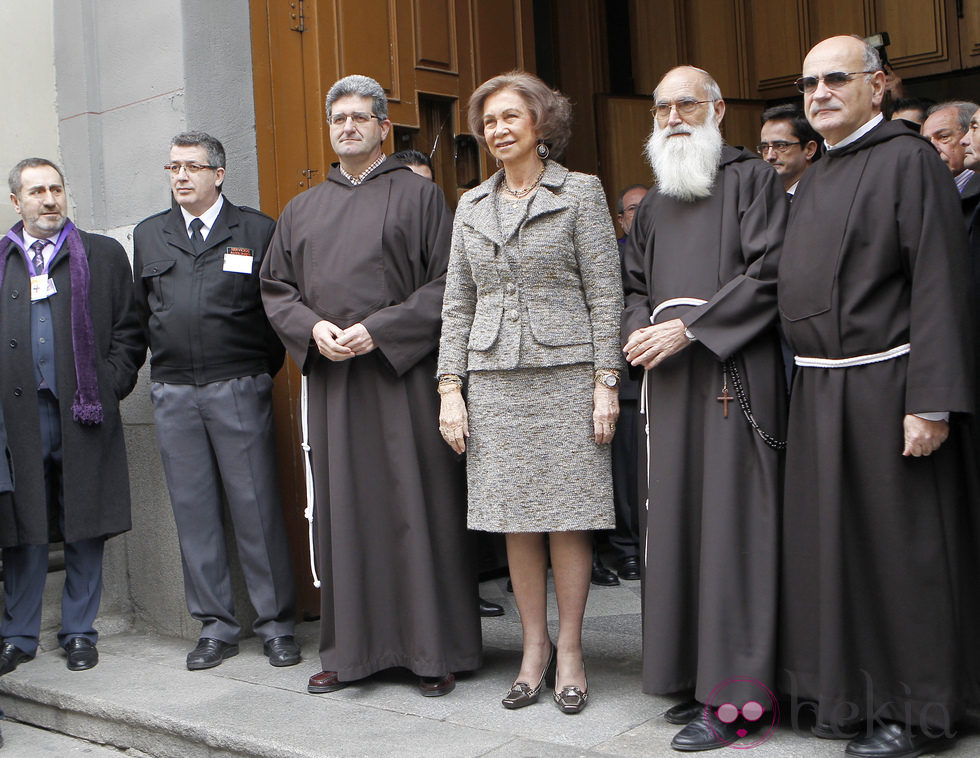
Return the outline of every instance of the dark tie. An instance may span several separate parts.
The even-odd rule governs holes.
[[[190,226],[192,233],[191,240],[196,253],[201,253],[205,248],[205,241],[202,234],[203,222],[200,218],[196,218],[191,221]]]
[[[794,197],[794,193],[789,193],[788,191],[786,194],[788,200],[790,204],[792,204]]]
[[[36,275],[43,273],[44,267],[44,261],[42,253],[43,250],[48,244],[46,240],[36,240],[31,246],[31,248],[34,252],[32,263]]]

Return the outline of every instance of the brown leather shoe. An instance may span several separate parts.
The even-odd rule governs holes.
[[[420,677],[419,686],[421,694],[426,697],[437,697],[445,695],[451,692],[455,687],[456,681],[453,673],[449,673],[439,677]]]
[[[349,682],[341,682],[336,671],[322,671],[310,677],[308,684],[308,692],[315,694],[321,694],[339,690],[348,686]]]

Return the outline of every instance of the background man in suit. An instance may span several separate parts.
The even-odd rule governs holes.
[[[756,151],[777,171],[787,194],[792,198],[800,179],[805,171],[818,156],[819,137],[809,124],[801,109],[793,104],[783,104],[768,109],[762,114],[761,139]]]
[[[237,653],[240,625],[235,618],[222,519],[222,489],[227,499],[250,599],[258,615],[253,630],[264,639],[264,650],[273,666],[289,666],[300,662],[300,649],[294,639],[295,590],[279,497],[272,411],[272,376],[281,366],[285,351],[264,316],[257,274],[274,227],[274,221],[258,211],[226,202],[221,192],[226,157],[220,141],[205,133],[183,133],[173,138],[167,168],[177,206],[144,220],[134,231],[135,300],[151,351],[152,398],[160,448],[178,530],[188,610],[203,624],[198,645],[187,657],[188,670],[211,668]]]
[[[90,669],[98,662],[94,624],[101,598],[104,539],[130,529],[130,489],[119,403],[133,388],[145,351],[132,303],[132,278],[126,254],[115,240],[79,231],[67,217],[67,199],[62,171],[47,159],[31,158],[16,164],[9,177],[11,203],[22,219],[7,233],[0,261],[0,332],[5,355],[0,363],[0,393],[17,487],[13,496],[0,498],[0,544],[3,548],[5,614],[1,625],[0,676],[35,656],[40,628],[43,591],[47,574],[49,541],[64,540],[66,572],[59,643],[66,650],[69,670]]]

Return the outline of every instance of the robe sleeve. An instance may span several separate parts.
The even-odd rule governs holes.
[[[304,374],[309,374],[311,351],[316,351],[312,338],[312,327],[323,319],[304,303],[300,291],[291,242],[291,230],[293,219],[291,205],[287,205],[278,221],[260,271],[260,285],[263,304],[270,323],[282,341],[287,351]]]
[[[729,281],[705,304],[692,309],[681,317],[684,323],[703,345],[722,361],[773,326],[778,316],[776,282],[778,261],[781,250],[788,213],[788,204],[777,174],[767,166],[757,166],[754,160],[740,165],[726,181],[734,179],[738,182],[739,236],[745,271]],[[747,177],[740,176],[743,170],[751,175]],[[748,186],[743,188],[740,183],[743,179]]]
[[[589,175],[587,193],[580,201],[574,229],[575,251],[592,328],[594,364],[595,368],[622,369],[625,363],[618,343],[623,307],[623,295],[621,265],[616,239],[601,183],[597,177]]]
[[[389,364],[398,376],[403,375],[438,346],[441,318],[441,310],[447,270],[452,224],[452,215],[437,184],[429,183],[423,185],[418,222],[421,226],[419,242],[422,267],[422,280],[417,289],[402,302],[381,309],[363,319],[362,323]],[[416,251],[406,251],[411,256]]]
[[[455,217],[442,313],[442,330],[440,344],[437,375],[447,374],[466,375],[468,363],[468,344],[476,307],[476,288],[464,242],[462,210]]]
[[[959,200],[947,167],[934,155],[923,149],[912,154],[900,174],[903,183],[898,194],[897,216],[902,256],[907,263],[911,284],[910,319],[910,352],[906,377],[906,412],[969,412],[973,410],[973,336],[975,326],[971,264]]]

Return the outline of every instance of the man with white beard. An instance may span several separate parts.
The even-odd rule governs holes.
[[[719,128],[726,108],[717,84],[701,69],[685,66],[668,71],[654,92],[654,128],[645,149],[658,181],[637,210],[624,258],[626,305],[623,321],[624,351],[632,366],[644,366],[648,433],[649,491],[645,555],[648,563],[644,588],[643,687],[650,694],[677,693],[685,700],[664,714],[669,723],[686,724],[670,744],[679,751],[716,749],[745,737],[771,720],[775,653],[780,452],[785,424],[785,388],[776,324],[776,272],[788,207],[778,175],[754,153],[723,144]]]

